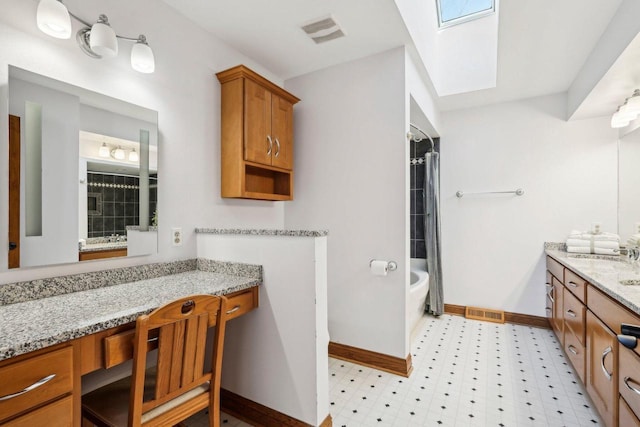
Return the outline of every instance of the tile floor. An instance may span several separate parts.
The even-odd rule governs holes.
[[[439,318],[424,317],[414,333],[412,352],[414,370],[410,378],[404,378],[339,360],[330,359],[330,397],[333,426],[363,427],[368,426],[589,426],[602,425],[586,393],[563,354],[559,344],[550,330],[509,324],[498,324],[469,320],[462,317],[444,315]]]
[[[208,416],[208,411],[202,411],[186,420],[184,424],[188,427],[209,427]],[[221,416],[221,426],[228,427],[251,427],[251,425],[239,420],[228,414],[222,413]]]
[[[415,426],[448,426],[452,427],[491,426],[594,426],[603,425],[551,330],[508,324],[498,324],[469,320],[456,316],[443,315],[439,318],[425,317],[414,331],[411,348],[414,370],[409,379],[336,359],[329,359],[331,413],[334,427]],[[202,413],[188,420],[188,427],[203,427],[208,425],[206,415]],[[243,427],[249,425],[223,413],[223,426]]]

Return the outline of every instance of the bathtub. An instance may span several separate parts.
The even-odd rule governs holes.
[[[426,269],[426,263],[425,259],[412,259],[410,261],[410,273],[409,294],[407,304],[407,323],[410,329],[409,332],[411,334],[418,324],[424,313],[425,306],[428,289],[429,275]]]

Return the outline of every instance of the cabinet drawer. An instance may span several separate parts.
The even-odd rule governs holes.
[[[565,287],[564,291],[563,302],[563,316],[566,328],[568,328],[583,346],[585,343],[585,336],[586,308],[584,304],[570,292]]]
[[[565,272],[564,284],[568,290],[569,290],[584,304],[586,300],[586,288],[588,282],[568,269],[566,269]]]
[[[619,392],[629,406],[631,410],[637,417],[640,416],[640,356],[623,346],[619,346]]]
[[[227,295],[228,302],[227,303],[227,320],[233,319],[252,310],[258,306],[258,287],[252,287],[252,288]]]
[[[589,285],[587,291],[587,298],[589,310],[596,314],[607,326],[617,334],[621,334],[621,324],[624,323],[636,325],[640,325],[640,317],[597,289],[593,285]],[[640,355],[640,345],[634,351]]]
[[[547,266],[547,270],[554,276],[562,283],[564,283],[564,266],[552,258],[548,256],[547,257],[546,262]]]
[[[63,395],[72,391],[73,385],[73,352],[71,346],[40,355],[11,364],[0,368],[0,398],[17,395],[0,401],[0,420],[8,418],[34,407]],[[37,384],[39,382],[43,383],[28,391],[18,394],[22,391]]]
[[[586,352],[585,347],[576,337],[571,331],[566,331],[564,338],[564,349],[566,354],[573,366],[581,381],[584,383],[585,381]]]
[[[68,427],[73,425],[73,398],[69,396],[30,412],[3,425],[9,427],[33,427],[37,426],[58,427]]]
[[[621,396],[619,402],[619,426],[626,427],[640,427],[640,421],[636,415],[634,414],[629,406]]]

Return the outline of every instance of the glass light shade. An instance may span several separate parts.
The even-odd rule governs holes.
[[[124,160],[125,158],[125,152],[119,145],[113,152],[113,157],[118,160]]]
[[[635,119],[635,117],[628,114],[624,114],[622,111],[622,107],[626,106],[626,102],[625,105],[621,107],[618,107],[617,111],[612,115],[611,124],[611,128],[620,128],[625,127],[629,124],[631,120]]]
[[[103,143],[101,147],[99,149],[99,157],[108,158],[110,155],[110,151],[106,143]]]
[[[139,161],[139,156],[137,152],[136,152],[134,148],[129,154],[128,158],[129,160],[130,161],[135,162]]]
[[[636,90],[631,98],[628,99],[626,105],[626,112],[633,114],[637,116],[640,115],[640,91]]]
[[[118,54],[118,46],[116,34],[112,28],[107,23],[103,23],[99,21],[94,24],[91,29],[89,39],[90,49],[100,56],[107,58],[114,57]]]
[[[628,101],[623,104],[623,105],[619,107],[619,109],[617,113],[622,121],[627,120],[625,121],[630,121],[635,120],[638,114],[630,110]]]
[[[133,45],[131,52],[131,65],[133,69],[139,72],[144,73],[153,73],[155,69],[155,62],[153,52],[149,46],[146,43],[138,42]]]
[[[40,30],[46,34],[56,38],[65,39],[69,39],[71,35],[71,22],[69,13],[65,5],[56,0],[40,0],[37,9],[37,25]]]

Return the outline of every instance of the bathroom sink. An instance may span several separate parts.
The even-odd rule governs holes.
[[[620,280],[619,283],[623,285],[630,285],[628,286],[636,285],[640,285],[640,279],[628,279],[626,280]]]

